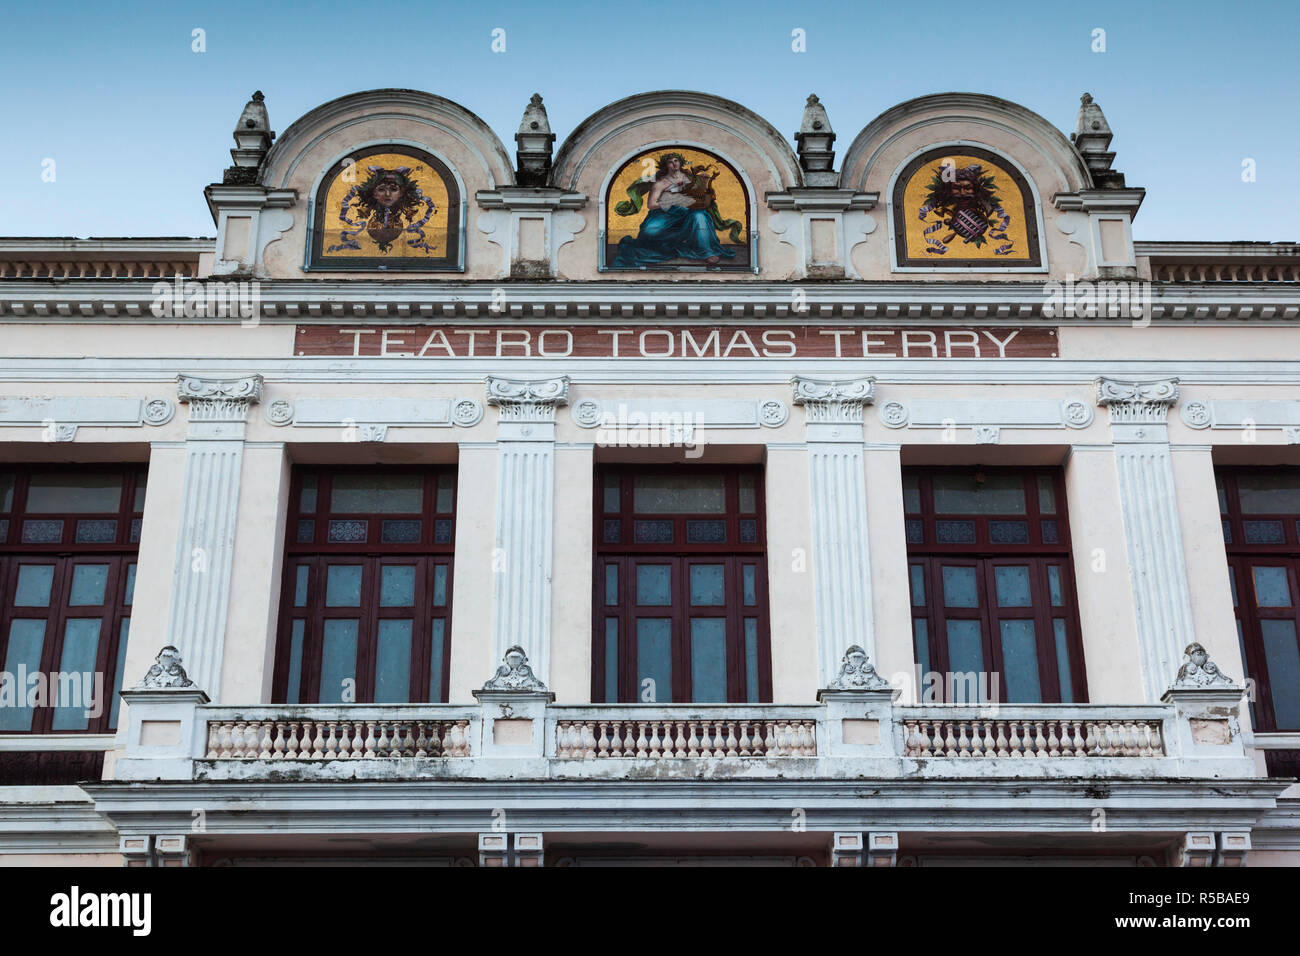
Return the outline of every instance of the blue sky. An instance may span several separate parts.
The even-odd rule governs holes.
[[[871,117],[908,98],[948,90],[983,92],[1019,102],[1069,132],[1085,89],[1101,104],[1115,132],[1116,167],[1149,193],[1134,225],[1138,240],[1300,240],[1300,192],[1287,177],[1300,155],[1300,3],[1286,2],[963,3],[711,1],[699,4],[605,3],[287,2],[145,3],[50,2],[7,7],[0,41],[6,147],[0,150],[0,235],[128,236],[214,234],[202,191],[229,164],[230,130],[253,89],[263,89],[276,131],[323,101],[354,91],[384,87],[421,88],[455,100],[483,117],[514,153],[513,133],[530,93],[542,92],[559,142],[587,115],[615,99],[652,89],[692,88],[735,99],[793,135],[806,94],[817,91],[828,109],[840,154]],[[791,52],[791,31],[806,30],[807,52]],[[506,52],[491,52],[491,32],[506,30]],[[193,29],[206,31],[206,53],[191,51]],[[1105,29],[1106,53],[1092,52],[1093,30]],[[1242,161],[1255,160],[1256,182],[1242,182]],[[55,182],[41,181],[45,159],[55,160]]]

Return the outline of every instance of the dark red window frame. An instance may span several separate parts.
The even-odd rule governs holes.
[[[102,714],[87,718],[86,728],[53,728],[56,707],[44,706],[33,709],[30,730],[0,730],[0,734],[107,733],[116,730],[117,675],[124,654],[133,598],[130,568],[136,563],[143,518],[143,495],[148,469],[144,464],[38,464],[0,467],[0,476],[13,476],[13,487],[8,508],[0,487],[0,597],[0,670],[7,666],[12,625],[15,620],[40,619],[46,620],[39,671],[47,676],[59,672],[64,651],[66,623],[72,619],[100,619],[94,673],[103,674]],[[117,510],[101,512],[29,512],[26,507],[33,474],[108,475],[122,478]],[[45,565],[53,567],[52,585],[47,606],[16,606],[20,566]],[[75,568],[84,565],[108,565],[102,603],[69,605]],[[63,522],[57,540],[42,541],[39,534],[23,534],[28,522]],[[100,523],[98,534],[81,535],[80,523]],[[105,539],[103,522],[116,522],[110,541]],[[48,703],[54,703],[55,686],[50,686]]]
[[[924,622],[927,666],[918,669],[947,675],[952,672],[947,636],[947,620],[969,619],[979,621],[982,658],[986,672],[1000,674],[1000,692],[1006,693],[1005,670],[999,624],[1012,620],[1033,620],[1041,702],[1062,702],[1054,620],[1063,619],[1070,674],[1070,703],[1084,703],[1088,698],[1063,475],[1055,468],[905,467],[905,525],[915,652],[919,640],[917,623]],[[947,474],[968,477],[1019,476],[1024,491],[1025,513],[940,513],[935,508],[934,477]],[[978,606],[964,609],[945,605],[942,574],[944,567],[973,567]],[[996,584],[996,569],[1005,566],[1027,566],[1031,601],[1024,607],[1000,607]],[[1054,499],[1054,514],[1040,510],[1039,480],[1049,485]],[[1050,569],[1055,568],[1062,603],[1052,604]],[[1002,522],[1023,526],[1024,541],[993,540],[1020,530]],[[962,522],[961,534],[941,534],[945,522]],[[908,489],[916,482],[918,502],[912,500]],[[950,689],[945,681],[940,698],[946,701]],[[955,541],[944,538],[965,537],[969,540]],[[917,574],[924,588],[917,589]]]
[[[1218,466],[1215,473],[1240,646],[1247,678],[1253,680],[1254,692],[1251,708],[1254,730],[1264,733],[1300,731],[1300,726],[1279,726],[1275,704],[1277,689],[1270,678],[1264,646],[1262,621],[1289,620],[1300,636],[1300,513],[1242,513],[1238,479],[1246,475],[1271,475],[1290,473],[1300,487],[1300,468],[1268,468],[1237,466]],[[1258,606],[1254,567],[1284,568],[1291,606]],[[1300,687],[1288,687],[1290,695],[1300,694]]]
[[[771,702],[772,691],[763,468],[757,465],[597,465],[594,486],[594,560],[592,698],[594,702],[640,702],[636,658],[636,619],[672,617],[672,702],[685,703],[693,701],[690,618],[717,617],[725,621],[727,703]],[[692,474],[721,474],[725,480],[725,513],[634,513],[634,479],[640,475],[688,476]],[[668,565],[672,599],[669,605],[637,605],[636,566],[653,564]],[[693,565],[724,565],[724,604],[707,606],[691,604],[690,576]],[[609,620],[618,621],[617,700],[608,699],[606,664],[606,627]],[[672,522],[672,542],[636,541],[636,522]],[[724,522],[724,541],[690,543],[688,522]],[[744,621],[748,618],[756,621],[755,680],[749,679]],[[743,475],[753,486],[754,512],[740,512],[740,487]],[[606,478],[619,481],[618,511],[605,511]],[[616,601],[607,604],[608,567],[617,568]],[[752,568],[754,603],[745,604],[745,567]]]
[[[274,702],[288,703],[295,621],[303,622],[296,703],[319,702],[325,622],[332,619],[358,619],[355,703],[366,703],[374,700],[379,622],[386,619],[412,619],[409,702],[447,701],[449,690],[457,470],[454,465],[413,467],[363,466],[295,466],[290,491],[275,671],[272,689]],[[422,510],[409,513],[348,513],[329,510],[334,478],[341,475],[417,475],[422,477]],[[326,606],[327,571],[331,565],[361,566],[360,603],[356,606]],[[382,606],[379,596],[383,567],[414,566],[414,600],[410,606]],[[403,542],[384,541],[384,522],[421,522],[418,540]],[[365,539],[357,541],[330,541],[330,522],[367,522]],[[437,687],[430,688],[435,619],[442,621],[442,665]],[[438,510],[439,480],[451,479],[451,508]],[[316,490],[313,510],[304,509],[304,488],[313,482]],[[435,603],[435,575],[441,570],[443,603]],[[299,604],[299,568],[306,568],[304,603]]]

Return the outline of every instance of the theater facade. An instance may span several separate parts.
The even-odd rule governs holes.
[[[332,863],[468,866],[750,865],[939,866],[963,865],[1232,866],[1300,863],[1300,245],[1192,237],[1137,243],[1132,228],[1146,193],[1117,171],[1106,116],[1085,93],[1071,134],[1022,106],[978,93],[928,95],[888,109],[852,134],[837,134],[816,95],[774,124],[736,103],[695,91],[640,94],[599,109],[556,145],[540,95],[526,105],[512,148],[469,109],[427,92],[377,89],[326,102],[275,134],[260,92],[237,118],[231,164],[206,191],[214,238],[0,238],[0,862],[158,866]]]

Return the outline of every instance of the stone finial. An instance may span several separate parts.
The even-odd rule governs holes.
[[[859,645],[851,645],[842,657],[839,673],[829,686],[830,690],[887,690],[891,688],[890,683],[877,673],[864,648]]]
[[[1214,688],[1236,688],[1235,683],[1221,671],[1215,663],[1209,660],[1209,654],[1201,644],[1194,642],[1185,649],[1184,654],[1187,659],[1181,666],[1171,690]]]
[[[1101,109],[1088,92],[1081,96],[1081,105],[1077,116],[1075,129],[1071,139],[1086,163],[1098,188],[1124,188],[1124,175],[1111,169],[1116,154],[1108,149],[1114,135]]]
[[[838,178],[833,171],[834,153],[832,147],[836,137],[831,126],[826,110],[815,94],[810,94],[805,105],[799,130],[795,135],[800,164],[805,173],[805,184],[809,186],[834,187],[838,185]]]
[[[519,128],[515,136],[517,144],[517,184],[524,186],[547,186],[552,160],[552,152],[555,136],[550,129],[546,111],[540,94],[534,93],[525,109]]]
[[[267,133],[272,136],[269,125],[269,117],[264,100],[264,95],[260,90],[254,92],[251,98],[244,107],[236,127],[235,134],[237,138],[240,134],[254,131]]]
[[[482,690],[527,693],[543,693],[547,691],[546,685],[537,678],[528,662],[528,658],[522,647],[515,645],[505,651],[503,664],[498,667],[493,677],[484,684]]]
[[[155,660],[137,686],[136,690],[175,689],[189,688],[195,685],[188,677],[181,663],[181,656],[176,646],[168,645],[160,650]]]
[[[262,91],[255,91],[242,110],[232,135],[236,143],[236,148],[231,150],[233,165],[224,171],[223,185],[251,185],[256,183],[258,170],[276,134],[269,128],[269,117]]]

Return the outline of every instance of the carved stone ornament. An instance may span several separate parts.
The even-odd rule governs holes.
[[[1169,408],[1178,401],[1179,394],[1178,379],[1143,382],[1127,382],[1102,377],[1095,380],[1097,405],[1109,408],[1111,424],[1165,423]]]
[[[168,399],[160,397],[147,400],[143,406],[142,417],[145,423],[155,426],[161,426],[171,420],[174,414],[174,404]]]
[[[759,407],[759,421],[761,425],[768,427],[778,427],[786,422],[789,416],[789,410],[785,403],[775,400],[769,400],[762,403]]]
[[[453,404],[452,413],[453,421],[458,425],[464,427],[470,427],[481,421],[484,413],[482,405],[472,398],[463,397],[455,400]]]
[[[489,376],[486,381],[487,403],[500,408],[502,421],[554,422],[556,408],[568,402],[569,378],[565,376],[541,380],[514,380]]]
[[[135,689],[176,689],[194,687],[193,683],[188,677],[182,665],[180,653],[176,647],[169,644],[160,650],[154,662]]]
[[[1234,682],[1222,672],[1214,662],[1210,661],[1208,653],[1200,643],[1192,643],[1183,651],[1187,659],[1180,668],[1172,689],[1231,688],[1236,686]]]
[[[484,684],[482,690],[489,690],[530,693],[547,691],[546,685],[536,677],[528,663],[528,658],[522,647],[514,645],[505,652],[503,664],[498,667],[493,677]]]
[[[1211,415],[1209,407],[1204,401],[1193,401],[1183,405],[1180,410],[1180,416],[1185,424],[1192,428],[1201,429],[1209,427],[1211,423]]]
[[[295,411],[294,406],[286,400],[279,399],[270,403],[264,410],[264,416],[269,424],[279,427],[292,423]]]
[[[869,377],[850,380],[822,380],[797,376],[791,379],[794,404],[805,406],[808,422],[861,423],[863,419],[863,407],[874,402],[874,378]]]
[[[888,690],[892,685],[877,673],[864,648],[859,645],[851,645],[842,657],[840,671],[830,685],[830,690]]]
[[[181,374],[177,376],[179,401],[191,405],[190,421],[246,421],[249,405],[261,401],[263,381],[261,374],[232,379],[204,378]]]

